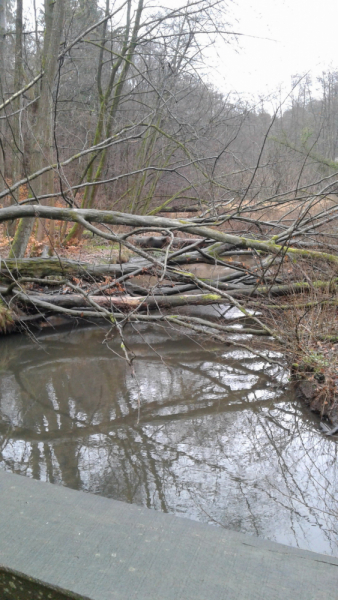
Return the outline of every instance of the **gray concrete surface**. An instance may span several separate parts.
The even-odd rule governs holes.
[[[152,511],[139,507],[6,473],[0,471],[0,564],[33,577],[94,600],[338,600],[338,559],[291,548],[246,535]]]

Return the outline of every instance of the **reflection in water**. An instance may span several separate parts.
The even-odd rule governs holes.
[[[205,347],[160,328],[156,330],[142,327],[140,336],[134,329],[127,332],[128,343],[137,356],[135,370],[140,389],[140,418],[138,423],[138,391],[127,364],[118,357],[119,339],[112,339],[108,347],[102,343],[105,332],[97,328],[54,334],[39,339],[38,344],[18,336],[2,341],[0,356],[0,464],[4,469],[36,478],[212,523],[303,548],[338,555],[337,524],[337,445],[335,440],[325,438],[318,430],[318,423],[293,397],[276,365],[265,364],[248,353],[209,345]]]

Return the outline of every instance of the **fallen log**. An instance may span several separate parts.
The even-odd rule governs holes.
[[[123,275],[130,274],[140,268],[146,271],[153,268],[153,263],[144,259],[138,259],[137,262],[115,263],[100,263],[102,264],[89,263],[57,257],[49,258],[44,258],[0,259],[0,277],[4,278],[33,277],[41,278],[52,275],[57,276],[74,276],[92,279],[105,277],[109,276],[115,278]],[[191,264],[195,262],[202,262],[209,264],[207,260],[200,256],[188,256],[185,260],[175,259],[172,264],[185,264],[187,259]],[[169,255],[168,264],[171,263]],[[229,265],[233,269],[233,265]]]
[[[155,209],[157,210],[156,214],[167,213],[196,213],[200,211],[200,208],[190,207],[185,207],[179,206],[173,205],[175,206],[170,206],[164,207],[159,210]]]
[[[124,276],[143,273],[152,274],[156,274],[156,269],[152,263],[142,259],[133,262],[129,262],[121,264],[110,263],[102,264],[93,264],[66,259],[52,258],[27,258],[23,259],[12,259],[0,260],[0,278],[4,281],[8,280],[12,281],[24,277],[38,278],[39,279],[51,276],[64,277],[78,277],[88,280],[95,280],[110,277],[114,279]],[[188,271],[173,268],[169,270],[166,279],[183,282],[186,281],[191,281],[192,274]],[[242,276],[242,272],[237,272],[220,277],[216,280],[220,282],[230,281]],[[235,271],[237,268],[236,263],[232,263],[227,266]],[[175,258],[173,265],[178,264]],[[169,266],[172,262],[168,260]],[[211,278],[209,282],[214,282]],[[195,285],[190,288],[194,289]]]
[[[0,264],[0,276],[11,279],[19,277],[36,277],[41,278],[52,275],[57,276],[67,277],[75,276],[92,279],[100,278],[108,276],[115,278],[124,275],[132,273],[141,266],[146,269],[152,267],[152,263],[145,261],[140,266],[140,261],[136,264],[131,263],[113,264],[93,264],[66,259],[52,258],[28,258],[26,259],[1,259]]]
[[[309,259],[322,260],[338,264],[338,256],[330,253],[313,250],[308,250],[291,247],[285,242],[277,244],[274,237],[269,240],[260,240],[218,230],[204,225],[200,222],[190,219],[174,219],[149,215],[145,216],[104,210],[88,209],[63,208],[38,205],[28,205],[12,206],[0,209],[0,223],[19,218],[39,218],[80,223],[84,227],[88,229],[87,225],[91,223],[104,223],[108,225],[122,225],[132,227],[142,227],[172,229],[177,230],[225,244],[244,249],[254,249],[259,252],[278,255],[288,254],[292,258],[300,257]],[[218,225],[216,221],[211,225]]]
[[[229,304],[229,298],[216,293],[163,295],[131,296],[127,294],[115,295],[96,295],[92,297],[85,294],[75,294],[71,293],[61,294],[48,294],[15,292],[13,296],[14,300],[19,300],[25,304],[36,305],[40,303],[47,303],[52,306],[56,306],[74,308],[93,307],[93,300],[98,307],[109,308],[117,308],[123,310],[130,310],[138,308],[150,309],[163,308],[172,308],[182,306],[204,306],[214,304]],[[247,296],[278,295],[301,292],[311,289],[307,282],[300,282],[295,284],[268,286],[249,286],[232,289],[227,292],[227,296],[234,298],[239,298]],[[328,282],[315,282],[317,288],[328,286]],[[4,291],[0,289],[0,293]]]
[[[208,241],[203,238],[185,238],[175,237],[172,239],[168,236],[136,236],[132,238],[133,244],[142,248],[161,248],[165,247],[170,244],[173,248],[183,248],[192,244],[197,244],[198,242],[199,247],[204,247],[208,245]]]
[[[165,296],[161,295],[157,296],[131,296],[126,294],[117,296],[96,296],[92,298],[98,306],[106,308],[117,308],[122,310],[140,308],[164,308],[177,307],[187,305],[191,306],[227,303],[226,300],[217,294],[206,294]],[[38,305],[41,303],[47,303],[53,306],[58,306],[66,308],[92,307],[90,300],[81,294],[26,294],[18,291],[14,296],[25,304]]]

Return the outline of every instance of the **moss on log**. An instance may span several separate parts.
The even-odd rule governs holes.
[[[0,223],[25,217],[42,218],[79,223],[85,220],[89,223],[104,223],[110,225],[121,225],[133,227],[153,227],[179,230],[197,236],[231,245],[238,248],[253,249],[269,254],[282,255],[288,254],[297,257],[302,257],[328,261],[338,265],[338,256],[314,250],[307,250],[291,247],[287,244],[276,244],[276,236],[266,241],[254,239],[236,235],[205,226],[188,219],[173,219],[157,216],[146,216],[129,214],[116,211],[51,207],[39,205],[23,205],[21,206],[12,206],[0,209]],[[215,220],[214,227],[220,224]]]
[[[52,275],[61,276],[79,276],[93,278],[98,278],[107,276],[116,277],[136,271],[137,265],[131,263],[117,264],[92,264],[64,259],[52,258],[28,258],[26,259],[8,259],[1,261],[0,270],[0,275],[2,278],[33,277],[41,278]]]

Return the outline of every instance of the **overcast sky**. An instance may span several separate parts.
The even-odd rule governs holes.
[[[217,52],[209,52],[209,62],[212,66],[208,73],[208,78],[213,85],[226,93],[233,92],[251,98],[264,97],[276,91],[282,83],[283,89],[282,99],[291,90],[291,77],[298,74],[302,75],[308,71],[312,74],[314,80],[323,70],[338,69],[338,0],[225,0],[229,8],[230,29],[253,37],[240,36],[237,44],[218,43]],[[148,6],[175,8],[184,4],[188,0],[148,0]],[[25,9],[30,9],[33,0],[24,0]],[[36,0],[38,6],[41,0]]]
[[[233,45],[223,46],[219,50],[217,72],[210,76],[210,80],[218,87],[225,91],[231,90],[248,95],[265,95],[277,89],[282,82],[285,91],[290,89],[292,75],[310,71],[314,78],[324,70],[338,68],[338,0],[237,0],[231,5],[230,11],[236,20],[233,26],[234,30],[261,38],[257,39],[240,37],[237,52]],[[269,38],[276,41],[269,41],[262,38]]]

